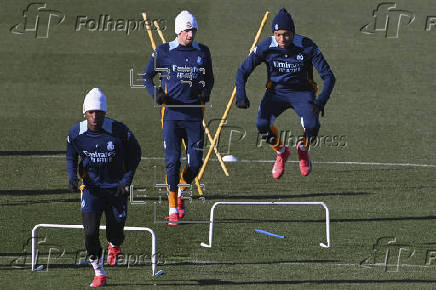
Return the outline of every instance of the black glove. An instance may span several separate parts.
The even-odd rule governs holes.
[[[162,105],[163,103],[168,101],[168,95],[165,94],[161,88],[159,88],[156,93],[155,99],[158,105]]]
[[[122,196],[129,195],[129,186],[126,186],[118,185],[115,195],[116,196]]]
[[[324,106],[318,103],[316,100],[314,101],[313,102],[312,100],[308,102],[312,105],[312,110],[314,114],[319,115],[321,112],[321,116],[324,117]]]
[[[249,108],[250,104],[249,99],[247,98],[243,99],[238,99],[236,102],[236,106],[241,109],[245,109]]]
[[[198,96],[198,97],[200,101],[201,102],[205,103],[209,102],[210,96],[208,93],[207,95],[203,89]]]
[[[79,192],[78,186],[79,180],[76,178],[69,180],[69,190],[70,192],[75,193]]]

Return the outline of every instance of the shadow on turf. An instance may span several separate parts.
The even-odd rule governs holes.
[[[76,195],[78,196],[75,198],[68,198],[43,200],[25,200],[12,202],[8,202],[0,203],[0,206],[16,206],[23,205],[42,204],[52,203],[67,202],[73,202],[75,203],[80,202],[80,196]]]
[[[365,280],[361,279],[349,280],[297,280],[293,281],[289,280],[269,281],[232,281],[213,279],[190,280],[184,281],[180,280],[176,281],[172,280],[162,280],[158,278],[155,281],[147,283],[114,283],[108,282],[108,286],[120,287],[133,286],[148,286],[152,285],[161,286],[203,286],[226,285],[286,285],[313,284],[322,285],[326,284],[330,285],[339,284],[386,284],[395,283],[408,284],[419,283],[421,284],[436,283],[436,280],[408,279],[400,280],[402,279],[386,280],[370,280],[372,279]]]
[[[48,189],[28,190],[21,189],[5,190],[0,190],[0,195],[40,195],[59,194],[63,194],[68,193],[68,189],[64,188],[62,189]]]
[[[317,263],[315,264],[324,263],[333,263],[340,262],[340,260],[283,260],[281,261],[264,261],[260,262],[248,261],[243,261],[239,262],[237,261],[222,261],[224,262],[217,261],[201,262],[183,261],[181,262],[167,263],[162,266],[168,267],[175,266],[204,266],[227,265],[263,265],[286,264],[296,264],[300,263],[304,264]]]
[[[243,195],[245,192],[238,192],[238,193],[242,195],[210,195],[209,194],[205,195],[206,201],[215,201],[213,200],[222,201],[227,201],[236,199],[241,201],[246,200],[262,200],[281,199],[302,198],[315,197],[338,196],[348,196],[369,195],[373,195],[377,193],[373,192],[341,192],[319,193],[297,194],[279,195],[275,194],[266,194],[266,193],[259,195]],[[159,201],[159,196],[153,197],[148,197],[143,200],[145,201]],[[253,192],[246,192],[248,194],[251,194]]]
[[[248,200],[259,200],[272,199],[295,198],[302,198],[315,197],[338,196],[347,196],[370,195],[377,194],[373,192],[328,192],[326,193],[315,193],[301,194],[279,195],[268,194],[258,195],[207,195],[205,200],[218,200],[220,201],[233,199]],[[246,193],[252,193],[251,191]]]
[[[345,222],[383,222],[396,221],[419,220],[435,220],[436,216],[423,216],[421,217],[396,217],[374,218],[360,218],[352,219],[354,218],[348,219],[330,219],[330,223]],[[289,222],[308,223],[325,223],[325,219],[313,220],[278,220],[256,219],[217,219],[215,223],[257,223],[261,222],[280,223],[284,222],[289,223]]]
[[[65,155],[66,153],[66,151],[0,151],[0,156],[34,156],[53,155]]]
[[[399,280],[401,279],[393,280],[365,280],[361,279],[351,280],[318,280],[282,281],[237,281],[239,282],[231,281],[220,280],[210,279],[206,279],[202,280],[192,280],[201,285],[279,285],[310,284],[375,284],[398,283],[435,283],[436,280],[417,280],[411,279]]]

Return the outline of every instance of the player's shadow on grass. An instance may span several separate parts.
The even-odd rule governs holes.
[[[280,195],[276,194],[272,194],[250,195],[231,195],[233,194],[225,195],[207,195],[206,198],[208,200],[217,200],[221,201],[226,200],[240,199],[241,200],[262,200],[292,198],[302,198],[315,197],[338,196],[351,196],[370,195],[377,194],[373,192],[328,192],[326,193],[318,193],[296,194]],[[246,193],[252,193],[251,191]]]

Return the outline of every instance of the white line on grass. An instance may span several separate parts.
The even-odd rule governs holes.
[[[379,162],[368,162],[346,161],[311,161],[315,164],[329,164],[348,165],[352,165],[375,166],[390,166],[413,167],[419,167],[436,168],[436,165],[432,164],[426,164],[404,163],[399,163],[385,162],[387,163]],[[238,162],[247,163],[272,163],[276,160],[252,160],[242,159]],[[64,159],[66,157],[63,155],[33,155],[31,156],[21,156],[24,157],[49,158],[60,158]],[[142,157],[141,160],[165,160],[165,157]],[[294,163],[298,163],[298,161],[291,161],[286,162]],[[216,159],[209,159],[214,162],[219,161]],[[181,159],[186,159],[185,157]]]

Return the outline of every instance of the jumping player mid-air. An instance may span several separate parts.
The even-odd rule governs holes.
[[[182,11],[175,19],[175,32],[177,36],[174,41],[160,45],[153,54],[146,67],[144,77],[144,83],[148,91],[153,97],[156,103],[163,106],[161,112],[163,141],[166,163],[166,177],[168,186],[169,216],[169,225],[178,225],[178,221],[184,216],[185,212],[184,202],[182,198],[183,187],[178,188],[178,184],[190,184],[197,175],[202,164],[204,129],[202,125],[203,113],[202,103],[208,102],[214,82],[211,57],[208,47],[194,41],[198,26],[195,18],[189,11]],[[186,145],[187,165],[180,175],[181,157],[181,149],[182,139]],[[160,87],[156,89],[152,79],[158,72],[162,72]]]
[[[262,137],[278,154],[272,172],[273,178],[278,179],[283,175],[286,160],[290,154],[290,149],[281,142],[278,131],[273,125],[276,118],[287,109],[293,108],[300,117],[302,126],[304,130],[304,138],[295,146],[298,153],[300,170],[302,176],[306,176],[311,172],[312,167],[308,152],[311,141],[316,138],[320,127],[319,118],[319,113],[324,111],[324,107],[329,98],[335,83],[334,75],[319,49],[311,39],[295,33],[294,23],[290,14],[283,7],[273,19],[272,28],[273,36],[267,38],[261,42],[241,65],[238,69],[236,77],[237,96],[236,101],[236,107],[243,109],[249,108],[250,103],[246,95],[245,85],[249,76],[256,66],[264,62],[267,66],[267,76],[266,91],[259,108],[257,120],[257,128]],[[312,79],[314,66],[323,80],[323,91],[316,97],[317,88]]]
[[[70,129],[67,141],[67,149],[66,156],[69,179],[69,187],[72,192],[79,192],[77,175],[78,171],[83,182],[80,188],[81,192],[81,207],[85,238],[85,247],[95,274],[91,287],[98,287],[106,285],[106,275],[103,265],[103,255],[99,237],[99,231],[100,221],[103,211],[106,217],[106,236],[108,243],[108,264],[112,266],[116,264],[121,250],[121,245],[124,239],[124,227],[127,215],[127,200],[130,186],[137,167],[141,158],[141,148],[131,131],[123,124],[112,119],[105,117],[107,109],[106,97],[99,88],[94,88],[86,95],[83,105],[83,113],[86,120],[76,124]],[[80,156],[80,163],[77,162]]]

